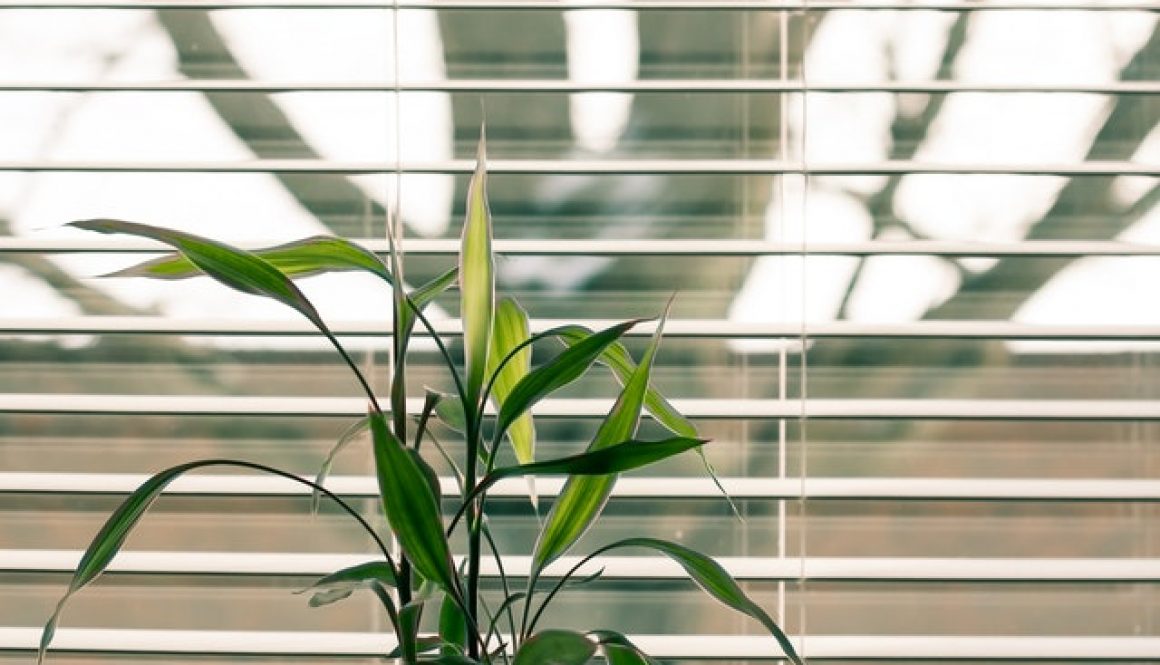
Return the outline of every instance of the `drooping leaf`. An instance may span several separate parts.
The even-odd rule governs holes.
[[[292,278],[302,278],[324,273],[360,270],[372,272],[388,282],[392,281],[392,275],[376,255],[357,244],[336,236],[313,236],[307,238],[267,248],[252,250],[253,254],[267,261],[285,275]],[[195,263],[181,254],[171,253],[107,275],[112,276],[135,276],[174,280],[189,278],[205,274]]]
[[[529,339],[529,327],[527,314],[514,299],[504,298],[497,304],[488,360],[487,376],[494,376],[491,395],[497,409],[501,408],[515,387],[530,371],[532,351],[529,345],[520,350],[496,373],[500,362],[511,352]],[[517,461],[523,465],[534,461],[535,437],[534,425],[530,414],[526,412],[513,421],[507,430]]]
[[[43,629],[39,645],[37,663],[41,663],[54,636],[56,627],[67,601],[77,592],[101,575],[121,548],[134,527],[170,483],[181,475],[200,466],[205,466],[206,462],[191,462],[170,468],[151,477],[129,495],[106,521],[92,541],[79,562],[65,595],[61,599]]]
[[[491,222],[486,193],[486,163],[485,140],[482,134],[478,148],[477,165],[468,187],[466,217],[463,229],[460,256],[461,313],[463,328],[467,374],[466,394],[474,409],[477,405],[486,375],[489,340],[493,325],[495,293],[495,277]]]
[[[444,534],[438,497],[433,490],[427,473],[388,428],[382,413],[371,413],[370,420],[377,476],[385,514],[389,524],[407,558],[421,575],[452,595],[457,593],[450,550]]]
[[[337,455],[369,427],[369,418],[364,416],[347,428],[341,435],[324,460],[314,481],[316,485],[324,486],[332,468]],[[310,509],[313,516],[318,513],[321,497],[321,492],[314,488],[312,492]]]
[[[294,593],[314,592],[309,602],[310,607],[318,607],[329,604],[350,596],[357,589],[374,584],[381,584],[392,587],[396,585],[395,572],[387,561],[371,561],[342,569],[321,578],[310,586]]]
[[[446,655],[464,654],[466,648],[467,640],[466,619],[462,609],[455,603],[453,599],[445,594],[441,601],[439,617],[439,635],[443,643],[440,649],[441,654]]]
[[[244,293],[268,297],[289,306],[307,318],[330,341],[359,381],[371,402],[378,409],[376,398],[373,391],[352,359],[326,325],[313,305],[291,280],[273,265],[254,254],[219,242],[188,233],[139,223],[110,219],[90,219],[70,223],[74,227],[104,233],[121,233],[154,239],[174,247],[207,275],[228,286]]]
[[[311,482],[275,468],[252,462],[226,459],[207,459],[189,462],[166,469],[150,477],[129,495],[107,519],[86,549],[74,572],[67,591],[58,603],[43,629],[38,649],[37,662],[42,663],[64,609],[71,597],[100,576],[107,568],[139,521],[172,482],[185,473],[200,468],[212,466],[225,466],[245,468],[270,473],[307,486],[313,486]],[[390,557],[385,544],[359,514],[336,497],[331,495],[367,532],[376,542],[389,561]],[[390,595],[384,595],[385,603],[390,604]],[[393,608],[388,606],[388,612],[393,612]]]
[[[749,598],[726,570],[710,557],[682,545],[658,539],[641,537],[625,539],[601,548],[601,552],[627,547],[643,547],[660,552],[679,564],[696,584],[713,597],[727,606],[749,616],[762,624],[778,642],[787,657],[797,665],[805,665],[788,637],[767,612]]]
[[[609,665],[657,665],[656,661],[642,651],[623,634],[609,630],[595,630],[587,632],[589,636],[597,640],[599,649]]]
[[[154,239],[175,247],[203,272],[226,285],[243,292],[272,298],[297,310],[317,325],[324,327],[316,310],[289,278],[272,265],[254,254],[222,243],[184,232],[127,221],[108,219],[90,219],[70,223],[74,227],[104,233],[121,233]]]
[[[548,629],[531,636],[521,645],[514,658],[514,665],[583,665],[589,661],[595,653],[597,645],[583,634],[575,631],[556,629]]]
[[[616,474],[595,476],[570,476],[554,504],[537,539],[534,550],[531,580],[535,580],[542,569],[564,553],[585,533],[601,512],[609,497],[616,480]],[[641,362],[628,380],[611,410],[602,422],[587,452],[594,452],[633,438],[639,425],[644,398],[649,383],[652,364],[663,333],[665,319],[663,316]],[[596,336],[591,336],[563,353],[580,348]]]
[[[511,424],[544,397],[582,376],[606,347],[644,319],[633,319],[607,328],[566,349],[544,364],[533,370],[517,383],[505,401],[498,414],[495,434],[497,438],[503,435]],[[632,437],[626,436],[617,440],[621,441]]]

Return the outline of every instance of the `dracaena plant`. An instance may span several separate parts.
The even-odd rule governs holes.
[[[624,635],[608,628],[586,631],[540,626],[544,609],[574,578],[583,565],[603,553],[628,548],[651,550],[676,561],[696,584],[721,603],[762,623],[793,662],[802,663],[783,631],[712,558],[676,543],[648,537],[627,538],[601,546],[549,585],[544,569],[569,551],[598,519],[620,474],[702,446],[706,441],[649,383],[664,323],[663,314],[643,356],[636,362],[618,339],[644,319],[629,320],[596,332],[573,324],[530,335],[526,312],[511,298],[496,299],[495,268],[482,139],[476,169],[470,182],[458,266],[410,291],[399,278],[401,257],[393,236],[386,262],[367,249],[337,237],[316,237],[252,252],[186,233],[127,221],[100,219],[74,222],[72,226],[103,233],[125,233],[170,244],[176,252],[114,274],[170,279],[207,275],[236,290],[280,301],[307,318],[337,351],[368,399],[368,414],[342,436],[314,481],[265,465],[234,459],[200,459],[160,471],[135,490],[111,515],[85,551],[66,592],[43,629],[37,660],[42,662],[68,600],[103,573],[147,510],[175,478],[200,468],[226,466],[279,475],[312,488],[316,504],[322,496],[333,501],[368,533],[378,549],[367,562],[328,575],[309,588],[311,605],[325,605],[367,588],[378,597],[395,633],[397,647],[388,656],[407,662],[464,665],[513,661],[517,665],[581,665],[598,654],[616,665],[634,665],[653,661]],[[293,280],[321,272],[364,270],[385,280],[393,292],[392,374],[387,404],[382,404],[367,379]],[[499,559],[487,518],[488,491],[502,478],[561,475],[568,478],[539,529],[525,586],[516,592],[504,577],[504,596],[491,606],[480,596],[481,562],[486,548]],[[532,406],[583,375],[596,364],[608,366],[623,388],[583,454],[537,461]],[[382,510],[397,550],[353,508],[325,488],[326,475],[336,454],[365,429],[369,430]],[[407,348],[415,325],[422,325],[435,341],[455,389],[450,395],[429,391],[420,414],[407,413]],[[426,304],[458,284],[463,324],[463,363],[457,362],[423,313]],[[442,512],[440,481],[425,458],[434,449],[451,465],[458,488],[456,505],[449,517]],[[462,433],[464,457],[456,463],[430,434],[428,427],[434,417]],[[637,430],[644,410],[673,434],[661,440],[639,440]],[[531,346],[549,337],[565,343],[549,360],[532,369]],[[457,566],[448,540],[458,529],[466,532],[466,552]],[[422,631],[422,612],[437,605],[438,631]],[[506,440],[513,448],[516,465],[498,466],[499,448]]]

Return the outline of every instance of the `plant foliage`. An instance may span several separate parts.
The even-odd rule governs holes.
[[[481,138],[477,166],[470,183],[458,266],[409,292],[402,284],[400,251],[393,236],[387,263],[362,247],[336,237],[315,237],[252,252],[190,234],[138,223],[106,219],[73,222],[80,229],[152,238],[177,251],[113,274],[176,280],[205,274],[240,292],[278,300],[305,316],[334,346],[367,396],[369,413],[342,436],[313,483],[274,468],[239,460],[196,460],[161,471],[135,490],[108,519],[85,552],[69,586],[43,630],[38,657],[42,662],[69,599],[104,572],[137,524],[171,481],[188,472],[212,465],[237,466],[287,477],[314,488],[315,504],[322,495],[338,502],[380,546],[374,559],[325,576],[306,589],[312,607],[338,602],[360,589],[371,589],[379,598],[395,632],[397,647],[385,656],[411,663],[550,665],[582,665],[598,655],[614,665],[655,662],[624,635],[607,628],[588,632],[536,626],[547,604],[565,587],[591,582],[600,574],[573,581],[577,566],[546,590],[541,575],[546,566],[568,553],[598,519],[620,474],[705,445],[693,426],[653,387],[650,376],[662,335],[665,312],[644,355],[635,362],[619,338],[644,319],[629,320],[596,332],[572,324],[531,336],[526,311],[512,298],[497,299],[490,209],[487,202],[484,142]],[[393,365],[389,410],[384,410],[364,376],[293,279],[316,274],[351,270],[368,271],[389,283],[394,298]],[[540,528],[525,589],[512,593],[497,556],[506,597],[492,612],[480,598],[480,566],[485,541],[495,549],[487,521],[487,493],[500,479],[535,475],[566,475],[565,485]],[[623,388],[583,454],[536,461],[532,406],[585,374],[595,363],[609,366]],[[713,559],[676,543],[641,536],[611,543],[585,557],[582,564],[609,550],[630,547],[651,549],[676,561],[697,585],[723,604],[756,620],[771,634],[784,656],[802,665],[792,643],[773,620]],[[395,556],[365,519],[323,487],[336,453],[369,428],[383,515],[401,551]],[[421,323],[436,342],[455,387],[454,395],[429,391],[423,412],[413,421],[405,413],[407,346],[415,323]],[[458,282],[463,320],[464,364],[457,363],[423,314],[423,308]],[[458,505],[449,519],[440,508],[444,489],[423,455],[442,454],[456,472]],[[452,461],[427,427],[433,417],[464,436],[465,457]],[[637,429],[645,411],[674,435],[660,441],[639,440]],[[537,367],[531,367],[532,345],[547,338],[559,339],[564,347]],[[450,538],[457,528],[465,530],[467,549],[461,566],[455,565]],[[421,615],[427,605],[438,605],[438,633],[421,632]],[[512,447],[516,465],[497,467],[499,448],[506,439]],[[490,403],[496,416],[484,417]],[[771,641],[771,658],[779,656]]]

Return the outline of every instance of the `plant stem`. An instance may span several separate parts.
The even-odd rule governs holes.
[[[469,628],[477,626],[481,547],[480,534],[482,522],[477,509],[479,503],[473,499],[467,509],[468,536],[466,605],[465,613]],[[468,430],[466,439],[465,498],[471,496],[476,486],[477,460],[480,443],[480,427],[475,413],[467,413]],[[473,640],[469,645],[469,657],[477,661],[480,656],[478,644]],[[482,409],[482,404],[466,404],[471,410]]]

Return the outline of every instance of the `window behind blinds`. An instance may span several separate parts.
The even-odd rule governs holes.
[[[290,313],[210,284],[88,279],[157,250],[152,244],[60,231],[61,222],[100,215],[137,219],[258,246],[327,231],[384,248],[385,209],[397,209],[406,226],[407,277],[417,284],[453,262],[467,171],[486,117],[501,286],[526,304],[538,329],[578,318],[592,325],[659,310],[677,292],[656,382],[714,440],[708,452],[745,519],[737,520],[692,459],[625,478],[586,546],[641,533],[677,540],[716,555],[817,661],[1160,661],[1158,390],[1160,240],[1160,55],[1154,2],[1011,2],[517,1],[285,2],[172,0],[168,2],[0,2],[0,274],[6,295],[0,305],[0,662],[26,662],[79,554],[107,513],[150,472],[194,457],[244,457],[310,475],[362,405],[348,374]],[[367,598],[313,611],[291,590],[364,557],[370,544],[333,509],[310,518],[307,499],[285,483],[249,475],[201,475],[176,483],[142,524],[108,576],[76,598],[57,637],[53,662],[371,662],[386,649],[385,622]],[[759,627],[718,607],[663,561],[630,556],[607,560],[604,580],[561,598],[550,620],[562,626],[619,628],[664,660],[772,660],[780,653]],[[305,286],[385,387],[387,297],[356,277],[320,277]],[[543,405],[542,454],[578,451],[615,393],[614,381],[598,373]],[[520,484],[501,486],[496,525],[511,571],[525,570],[536,523]],[[342,457],[331,486],[376,516],[370,459],[365,449]],[[417,342],[414,387],[446,385],[430,347]],[[437,302],[436,327],[455,334],[457,301]],[[537,481],[547,502],[559,483]]]

